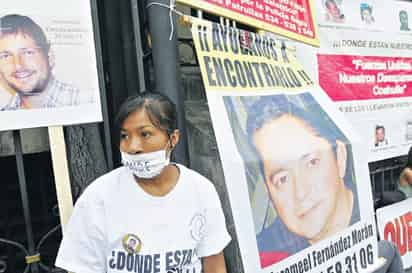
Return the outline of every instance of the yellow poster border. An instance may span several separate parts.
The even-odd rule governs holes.
[[[226,17],[231,19],[257,28],[260,30],[264,30],[278,34],[316,47],[320,46],[318,27],[315,14],[313,0],[308,0],[311,13],[310,14],[313,20],[313,24],[314,38],[310,38],[296,33],[267,23],[253,18],[213,4],[202,0],[175,0],[179,3],[183,4],[209,12],[217,15]]]
[[[313,82],[309,83],[302,79],[303,86],[294,86],[290,87],[280,86],[270,86],[269,84],[259,87],[243,87],[239,86],[235,87],[231,86],[224,86],[220,85],[211,86],[207,76],[208,74],[204,60],[204,56],[224,58],[231,60],[254,61],[260,63],[272,64],[280,66],[284,68],[290,68],[295,71],[300,70],[304,70],[302,66],[298,61],[293,53],[289,50],[286,51],[289,60],[286,64],[282,59],[277,60],[269,59],[263,56],[247,55],[242,56],[237,54],[232,53],[222,52],[215,50],[210,51],[206,50],[201,50],[200,41],[200,36],[196,34],[199,32],[198,26],[203,26],[206,33],[204,39],[208,40],[210,44],[213,44],[212,29],[213,22],[197,18],[192,18],[191,30],[195,48],[203,83],[205,87],[205,90],[209,90],[211,92],[218,92],[233,91],[234,89],[238,92],[252,91],[261,93],[264,92],[276,90],[283,90],[283,92],[298,92],[313,87]],[[275,45],[271,45],[280,50],[282,50],[280,45],[278,43]],[[285,49],[289,49],[287,45]],[[228,28],[226,25],[224,28]],[[221,29],[220,32],[224,30]]]

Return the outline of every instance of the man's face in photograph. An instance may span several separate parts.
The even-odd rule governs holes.
[[[136,240],[132,239],[130,239],[128,243],[129,248],[134,249],[135,249],[136,245]]]
[[[47,84],[50,72],[50,68],[48,56],[45,53],[36,43],[32,37],[26,34],[20,33],[0,36],[0,73],[8,85],[17,92],[23,95],[31,95],[37,93],[42,92]]]
[[[384,128],[377,128],[375,133],[376,141],[377,142],[383,142],[385,139],[385,132]]]
[[[300,119],[291,115],[282,115],[281,117],[267,121],[261,128],[255,131],[253,138],[255,146],[262,160],[266,184],[273,205],[282,221],[290,231],[309,240],[316,240],[323,235],[324,231],[334,214],[337,205],[340,183],[342,183],[342,174],[346,168],[346,158],[337,160],[333,148],[327,140],[320,136]],[[347,149],[342,142],[341,149]]]
[[[399,18],[401,25],[406,26],[408,25],[408,15],[407,13],[403,11],[402,13],[402,10],[399,14]]]
[[[326,4],[327,11],[332,17],[333,18],[340,18],[341,14],[340,10],[336,3],[333,1],[327,1]]]

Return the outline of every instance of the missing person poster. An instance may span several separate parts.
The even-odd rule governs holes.
[[[364,31],[342,30],[331,32],[321,29],[325,35],[323,39],[322,50],[316,54],[319,83],[325,91],[352,123],[355,129],[362,135],[369,150],[369,161],[374,161],[406,154],[412,143],[412,59],[412,37],[398,35],[394,33],[386,33],[385,37],[382,32],[371,32],[366,36]]]
[[[385,31],[396,32],[406,34],[411,31],[409,24],[409,16],[412,15],[412,5],[408,1],[396,0],[382,2],[378,0],[361,0],[357,1],[345,0],[320,0],[315,2],[315,8],[317,16],[317,21],[320,27],[327,27],[331,29],[337,28],[356,29],[361,29],[371,31]]]
[[[397,247],[402,258],[404,268],[412,268],[412,198],[410,198],[398,203],[381,208],[377,210],[377,221],[380,238],[393,242]]]
[[[101,113],[97,66],[90,2],[78,0],[66,2],[52,0],[38,1],[17,0],[12,2],[3,2],[0,14],[0,130],[5,130],[84,123],[102,120]]]
[[[232,19],[257,28],[273,32],[301,42],[316,46],[319,46],[319,41],[314,10],[313,0],[246,0],[177,0],[178,2],[228,18]]]
[[[323,91],[314,84],[285,44],[263,36],[195,19],[192,26],[192,33],[204,83],[228,192],[245,272],[280,273],[295,272],[360,272],[376,262],[376,231],[374,223],[371,191],[365,150],[346,120]]]
[[[297,43],[297,54],[302,61],[305,68],[345,115],[362,137],[369,150],[368,157],[369,162],[405,155],[412,144],[412,36],[409,30],[408,15],[412,10],[412,4],[401,1],[392,1],[384,3],[380,1],[348,1],[328,0],[323,2],[323,6],[318,1],[317,10],[320,14],[324,8],[326,14],[335,19],[326,20],[327,16],[319,16],[320,48],[315,49]],[[345,19],[338,21],[339,15]]]

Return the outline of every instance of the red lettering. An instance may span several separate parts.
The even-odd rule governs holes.
[[[407,228],[408,238],[408,251],[411,252],[412,252],[412,212],[408,212],[404,215],[405,221],[405,223]]]
[[[389,222],[385,225],[384,232],[384,239],[392,242],[396,244],[399,250],[401,256],[405,255],[408,251],[412,251],[412,212],[409,212]]]
[[[395,229],[395,228],[392,222],[388,222],[385,226],[384,231],[384,239],[395,243],[396,234]]]
[[[408,251],[412,253],[412,212],[408,212],[398,218],[396,218],[392,221],[387,222],[384,229],[384,239],[392,242],[396,244],[401,256],[405,255]]]
[[[407,251],[407,230],[405,227],[404,223],[404,219],[401,215],[400,219],[395,219],[396,232],[397,234],[396,239],[396,243],[397,245],[401,256],[405,255],[405,254]]]

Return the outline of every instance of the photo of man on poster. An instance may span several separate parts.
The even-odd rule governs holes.
[[[13,96],[10,101],[4,105],[0,104],[0,110],[4,111],[35,108],[53,108],[67,106],[75,106],[83,103],[80,90],[70,84],[62,82],[55,78],[52,72],[54,64],[54,57],[50,49],[50,44],[42,28],[29,17],[15,14],[0,17],[0,76],[3,80],[4,88],[0,86],[0,91],[4,89],[13,90]],[[90,98],[83,102],[93,102]]]
[[[297,95],[272,95],[248,98],[255,102],[245,108],[246,114],[246,133],[249,144],[254,150],[269,199],[276,215],[272,222],[268,223],[266,213],[264,227],[256,232],[257,244],[262,268],[276,263],[296,253],[341,231],[360,220],[360,216],[355,179],[351,146],[344,135],[308,92]],[[245,164],[246,172],[256,164],[239,151],[243,158]],[[224,97],[225,104],[228,111],[228,106],[233,97]],[[229,117],[233,129],[239,119]],[[255,202],[252,206],[268,206],[263,203],[259,204]],[[241,140],[237,139],[238,150],[242,149],[239,144]]]
[[[325,13],[325,17],[326,21],[330,21],[336,23],[343,23],[345,20],[345,16],[342,12],[341,8],[338,4],[337,0],[326,0],[324,1]]]
[[[375,128],[375,139],[374,146],[376,147],[380,147],[388,145],[388,141],[386,137],[386,131],[384,126],[382,125],[376,125]]]
[[[367,3],[361,3],[360,6],[360,14],[362,22],[369,25],[369,24],[373,24],[375,21],[373,14],[373,9],[371,5]]]
[[[408,22],[408,15],[407,11],[403,10],[400,10],[399,13],[400,30],[401,31],[410,31],[409,25]]]

